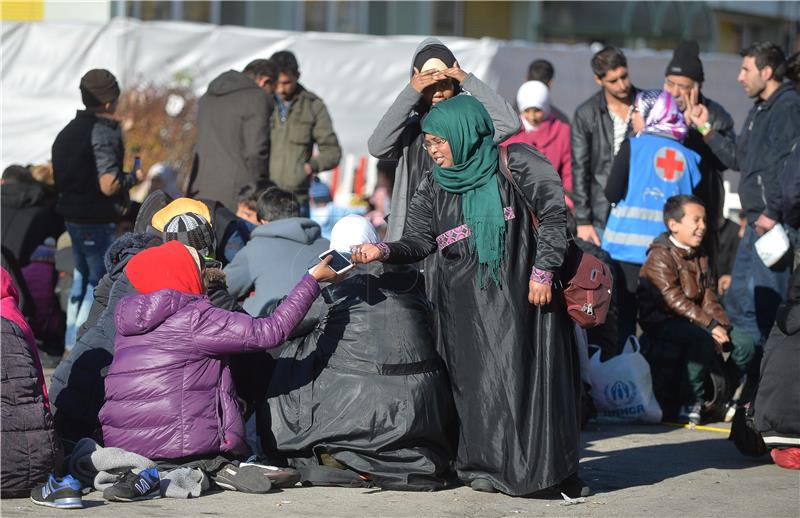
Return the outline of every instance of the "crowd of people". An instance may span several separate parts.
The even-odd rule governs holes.
[[[114,116],[121,88],[109,70],[91,69],[79,82],[84,106],[56,137],[48,167],[9,166],[2,174],[2,497],[30,496],[37,505],[80,509],[85,490],[101,490],[109,502],[197,496],[212,488],[255,493],[302,484],[427,491],[465,485],[477,491],[536,497],[589,496],[592,490],[579,478],[580,428],[594,414],[578,339],[585,335],[603,361],[617,356],[630,336],[640,336],[664,419],[699,424],[705,419],[739,420],[781,467],[800,469],[800,413],[797,258],[800,234],[800,58],[767,41],[744,48],[738,80],[754,104],[738,134],[730,114],[703,93],[703,67],[696,42],[681,42],[667,65],[661,89],[634,88],[625,54],[615,46],[601,49],[589,63],[599,91],[579,106],[571,119],[550,103],[555,67],[544,58],[533,61],[512,105],[460,64],[451,50],[436,38],[425,38],[411,57],[409,79],[367,140],[370,153],[381,161],[378,185],[361,210],[339,208],[317,173],[336,167],[342,154],[325,102],[299,83],[300,65],[288,50],[214,78],[199,103],[195,160],[183,190],[169,164],[155,164],[146,175],[138,158],[127,172],[123,133]],[[614,275],[606,322],[583,330],[564,297],[574,253],[595,255]],[[725,214],[722,173],[739,170],[740,220]],[[331,249],[354,265],[346,271],[331,266]],[[146,187],[141,203],[131,202],[130,190]],[[55,368],[48,388],[43,369]]]

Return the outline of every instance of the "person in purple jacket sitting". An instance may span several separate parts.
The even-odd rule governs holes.
[[[106,398],[99,415],[105,447],[117,447],[142,455],[152,460],[225,457],[242,458],[248,455],[242,413],[227,361],[227,356],[273,348],[283,343],[303,317],[320,292],[319,283],[337,280],[325,260],[303,277],[271,316],[260,319],[214,307],[206,296],[202,262],[195,250],[176,241],[142,251],[129,261],[125,271],[138,294],[127,296],[118,303],[115,313],[115,323],[117,330],[115,355],[105,380]]]

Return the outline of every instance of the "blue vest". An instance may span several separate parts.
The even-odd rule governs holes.
[[[612,209],[602,237],[602,248],[608,252],[613,259],[644,265],[647,250],[653,239],[667,230],[663,221],[663,206],[669,197],[680,194],[691,194],[701,177],[699,169],[700,156],[673,139],[647,134],[630,139],[631,151],[627,196]]]

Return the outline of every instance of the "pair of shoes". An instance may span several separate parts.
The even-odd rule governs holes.
[[[589,486],[584,483],[576,473],[573,473],[559,484],[557,487],[557,491],[561,494],[562,493],[571,499],[590,496],[594,493]]]
[[[273,484],[267,475],[268,471],[264,466],[253,464],[243,463],[238,466],[232,463],[228,463],[223,466],[212,478],[217,485],[226,490],[237,491],[245,493],[260,494],[266,493],[271,489]]]
[[[679,418],[688,422],[695,425],[700,424],[701,420],[702,404],[703,403],[697,402],[696,403],[682,406],[679,414]]]
[[[61,509],[79,509],[83,508],[81,485],[79,481],[70,475],[66,475],[62,480],[57,480],[54,475],[50,474],[46,483],[33,489],[30,497],[34,504]]]
[[[269,465],[260,464],[255,462],[243,462],[239,464],[240,470],[249,466],[253,466],[262,470],[264,475],[269,479],[273,487],[282,488],[287,488],[295,485],[301,480],[301,475],[299,471],[295,469],[287,467],[280,467]]]
[[[160,476],[157,468],[153,467],[140,471],[139,473],[127,472],[116,482],[111,487],[107,488],[103,491],[103,497],[108,501],[131,502],[161,498],[161,493],[160,489],[161,483]]]
[[[497,490],[490,481],[484,478],[476,478],[470,482],[470,487],[475,491],[490,493],[496,493]]]

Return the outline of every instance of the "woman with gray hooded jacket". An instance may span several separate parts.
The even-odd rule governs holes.
[[[494,142],[499,143],[519,131],[520,120],[516,111],[505,99],[474,75],[463,71],[451,51],[437,38],[426,38],[419,44],[412,59],[411,80],[403,89],[384,115],[367,142],[370,154],[381,160],[398,160],[393,189],[386,241],[401,239],[405,225],[407,208],[423,176],[423,172],[432,170],[433,163],[423,148],[421,122],[433,105],[465,92],[473,96],[484,106],[491,118],[494,126]]]

